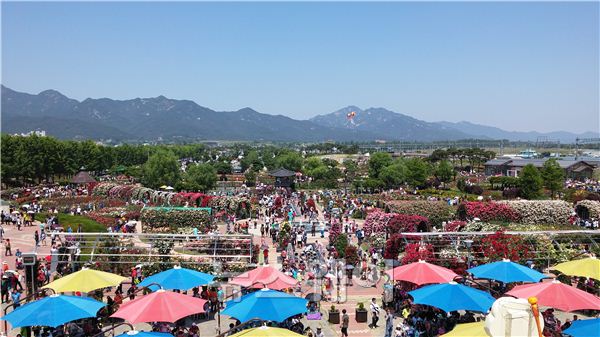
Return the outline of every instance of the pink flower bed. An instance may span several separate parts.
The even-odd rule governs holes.
[[[519,218],[516,212],[509,206],[505,204],[493,202],[465,202],[459,207],[464,207],[466,213],[469,218],[478,218],[482,221],[518,221]]]

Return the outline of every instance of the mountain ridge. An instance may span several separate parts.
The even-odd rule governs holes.
[[[43,128],[49,135],[64,139],[86,139],[128,141],[143,141],[160,139],[259,141],[362,141],[385,140],[418,141],[441,141],[479,138],[484,139],[532,140],[538,137],[558,138],[572,142],[577,137],[585,138],[598,137],[595,133],[576,134],[560,131],[549,133],[507,131],[494,127],[465,122],[428,122],[381,107],[361,108],[351,105],[328,114],[318,115],[307,120],[297,120],[282,114],[272,115],[259,112],[250,107],[244,107],[235,111],[216,111],[190,100],[177,100],[160,95],[156,97],[115,100],[108,98],[87,98],[80,101],[68,97],[53,89],[45,90],[37,94],[19,92],[1,85],[3,132],[21,133]],[[356,114],[351,118],[346,117],[352,110]]]

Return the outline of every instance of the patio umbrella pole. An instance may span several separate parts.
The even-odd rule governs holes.
[[[542,337],[542,330],[540,324],[539,315],[539,311],[537,301],[538,301],[536,297],[530,297],[528,300],[532,308],[533,313],[536,324],[536,326],[538,333],[538,337]]]

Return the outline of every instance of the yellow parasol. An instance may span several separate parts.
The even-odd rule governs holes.
[[[287,329],[272,327],[262,326],[257,328],[253,328],[241,331],[230,336],[231,337],[290,337],[304,337],[304,336],[294,332]]]
[[[489,337],[484,328],[486,322],[482,321],[480,322],[459,324],[451,331],[439,337]]]
[[[562,263],[550,268],[552,270],[557,270],[567,275],[594,278],[592,279],[600,280],[600,259],[593,257],[588,258],[570,261]]]
[[[78,291],[86,293],[97,289],[115,286],[119,285],[122,282],[127,279],[127,278],[111,273],[84,268],[77,272],[73,273],[54,281],[43,287],[53,289],[56,293],[65,292],[74,292]]]

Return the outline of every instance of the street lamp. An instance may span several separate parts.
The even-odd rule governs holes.
[[[469,239],[465,240],[464,241],[465,246],[466,244],[468,256],[467,259],[467,268],[470,268],[471,266],[471,247],[473,243],[473,240]]]

